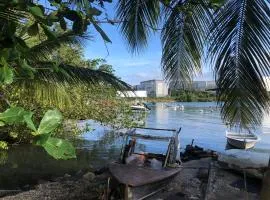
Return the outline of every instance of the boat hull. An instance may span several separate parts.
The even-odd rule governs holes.
[[[240,141],[235,139],[229,138],[227,138],[227,142],[232,146],[240,149],[249,149],[254,147],[257,141]]]

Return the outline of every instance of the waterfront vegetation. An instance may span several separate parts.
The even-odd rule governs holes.
[[[53,9],[49,9],[35,1],[2,1],[0,8],[1,27],[2,31],[0,36],[1,42],[0,58],[1,82],[1,110],[0,119],[1,125],[0,148],[6,149],[13,144],[31,143],[42,147],[52,156],[57,159],[67,159],[76,157],[74,147],[68,140],[64,139],[63,119],[92,119],[118,127],[122,127],[134,125],[129,107],[124,101],[116,98],[116,90],[128,89],[128,85],[114,75],[112,66],[106,63],[105,59],[98,59],[90,60],[83,57],[82,43],[91,38],[86,32],[88,24],[93,24],[95,29],[107,43],[111,41],[94,20],[96,16],[100,15],[100,11],[89,4],[85,13],[84,11],[85,5],[78,3],[75,9],[73,5],[77,2],[66,3],[59,1],[48,2]],[[102,0],[97,3],[103,4]]]
[[[137,122],[144,116],[135,117],[127,100],[116,96],[117,91],[130,90],[130,86],[115,75],[113,67],[102,58],[94,59],[84,59],[83,45],[88,41],[100,36],[105,44],[113,42],[102,28],[102,24],[118,25],[131,53],[138,53],[147,47],[151,34],[160,31],[162,47],[161,65],[166,79],[173,83],[189,84],[196,75],[201,73],[203,66],[210,63],[213,69],[217,86],[216,94],[209,92],[181,91],[172,91],[171,97],[146,99],[148,101],[217,101],[221,107],[222,120],[232,126],[240,122],[241,127],[246,128],[261,125],[264,113],[270,108],[270,100],[263,77],[269,75],[270,24],[270,16],[269,1],[261,0],[205,0],[201,1],[187,0],[122,0],[116,1],[115,18],[109,18],[106,7],[113,0],[0,0],[0,140],[0,165],[4,165],[7,161],[7,150],[13,145],[30,144],[44,150],[55,159],[76,159],[76,150],[72,143],[69,139],[83,132],[76,126],[77,120],[92,119],[116,128],[137,126]],[[16,164],[9,168],[19,168]]]
[[[195,102],[211,102],[216,101],[216,94],[215,92],[207,91],[197,91],[179,90],[173,90],[169,96],[161,97],[147,97],[140,100],[142,101],[151,103],[152,102]],[[138,101],[138,98],[126,98],[126,99],[127,102],[132,101],[130,102]]]
[[[45,148],[51,155],[57,158],[62,156],[54,156],[51,152],[60,153],[65,159],[75,157],[73,148],[70,142],[57,136],[61,126],[63,119],[93,119],[109,124],[120,126],[127,126],[133,124],[129,107],[125,101],[116,98],[116,90],[124,90],[129,89],[128,85],[115,76],[112,66],[102,59],[84,59],[82,45],[86,40],[90,40],[95,36],[88,34],[89,30],[99,35],[107,43],[113,42],[100,27],[101,22],[113,25],[118,24],[131,52],[138,52],[147,46],[149,35],[161,29],[162,55],[161,65],[166,79],[175,83],[179,82],[184,84],[190,82],[195,75],[201,72],[205,55],[209,58],[214,69],[217,86],[217,100],[222,106],[221,113],[223,120],[232,125],[240,121],[242,127],[260,125],[263,114],[269,107],[269,98],[262,77],[269,74],[269,61],[267,52],[270,42],[267,36],[269,32],[269,6],[264,0],[238,1],[209,0],[198,2],[193,1],[161,0],[144,2],[129,0],[117,0],[116,20],[107,17],[106,5],[113,2],[109,0],[96,0],[92,1],[84,0],[75,1],[49,0],[42,4],[38,1],[30,1],[18,0],[11,1],[3,0],[0,5],[1,30],[0,39],[1,43],[0,58],[1,108],[0,120],[1,124],[1,147],[6,150],[9,144],[27,141]],[[210,93],[180,92],[171,96],[178,101],[200,101],[214,99]],[[49,145],[54,151],[48,150]]]

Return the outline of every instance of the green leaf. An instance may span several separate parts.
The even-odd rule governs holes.
[[[58,21],[59,17],[58,16],[58,11],[55,11],[53,12],[48,15],[48,19],[54,22]]]
[[[38,24],[39,23],[36,23],[32,24],[32,25],[28,27],[27,33],[31,36],[33,36],[37,35],[39,31]]]
[[[36,132],[37,131],[35,126],[32,120],[33,113],[29,111],[27,112],[25,112],[23,117],[25,122],[27,125],[27,127]]]
[[[33,7],[29,7],[29,10],[32,15],[42,18],[44,18],[44,14],[42,8],[39,6],[31,6]]]
[[[91,7],[87,9],[87,14],[90,15],[94,15],[98,16],[102,14],[102,13],[103,12],[98,9],[94,7]]]
[[[71,143],[65,140],[57,138],[49,137],[46,142],[42,145],[49,155],[50,155],[56,159],[62,159],[66,160],[67,159],[76,158],[76,154],[75,149]]]
[[[34,74],[36,71],[37,70],[28,65],[29,64],[25,61],[27,60],[23,60],[22,64],[21,62],[22,66],[22,68],[25,70],[22,72],[27,73],[25,74],[31,78],[29,79],[33,79],[34,78]]]
[[[65,31],[67,29],[67,25],[66,22],[63,17],[59,19],[61,20],[59,21],[60,23],[61,28]]]
[[[62,114],[57,110],[48,110],[45,114],[43,118],[40,123],[38,130],[37,129],[38,134],[48,134],[50,133],[61,124],[62,120]]]
[[[75,21],[79,19],[80,17],[80,16],[79,12],[73,10],[69,10],[63,13],[64,17],[74,22]]]
[[[0,68],[0,81],[5,84],[11,84],[13,82],[14,74],[12,69],[5,64],[4,66]]]
[[[46,143],[50,136],[49,134],[45,134],[41,135],[36,135],[35,139],[34,137],[34,142],[32,142],[36,145],[37,145],[41,146]]]
[[[51,31],[46,25],[42,24],[41,25],[41,26],[45,34],[48,38],[48,39],[52,40],[56,40],[57,38],[55,34],[53,34],[55,33]]]
[[[8,149],[8,145],[7,142],[3,141],[0,141],[0,149],[8,150],[6,149]]]
[[[24,119],[23,118],[23,117],[25,113],[24,109],[21,107],[12,107],[8,109],[5,112],[1,113],[0,114],[0,120],[7,123],[11,124],[16,123],[22,123]]]
[[[104,31],[94,22],[93,24],[96,30],[99,32],[103,39],[104,40],[107,42],[111,43],[111,41]]]
[[[0,127],[5,126],[5,123],[2,121],[0,121]]]

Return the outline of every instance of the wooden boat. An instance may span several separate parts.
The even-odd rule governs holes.
[[[227,141],[231,146],[241,149],[246,149],[253,148],[258,141],[260,140],[259,137],[254,134],[249,132],[249,133],[243,134],[235,132],[230,131],[226,131],[226,135]]]
[[[123,149],[121,154],[119,163],[114,163],[109,166],[109,171],[110,171],[112,180],[110,184],[111,191],[111,195],[115,195],[115,191],[121,191],[119,196],[117,196],[118,199],[133,200],[142,200],[147,198],[162,190],[175,175],[180,172],[181,168],[177,163],[180,159],[179,144],[178,135],[181,129],[180,127],[179,131],[171,129],[162,129],[146,128],[145,129],[155,131],[168,131],[172,133],[172,136],[167,137],[158,135],[152,135],[140,134],[136,131],[139,129],[144,129],[144,128],[136,128],[129,131],[126,135],[126,143]],[[157,141],[168,141],[168,147],[165,155],[160,154],[140,152],[136,152],[136,140],[140,140],[138,139]],[[127,162],[132,156],[136,156],[139,158],[143,158],[140,163],[132,162]],[[152,166],[150,163],[153,161],[161,164]]]

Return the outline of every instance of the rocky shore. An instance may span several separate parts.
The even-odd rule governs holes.
[[[180,199],[197,200],[203,199],[212,200],[229,200],[227,199],[241,200],[247,198],[250,200],[258,200],[261,187],[261,181],[257,179],[247,178],[246,188],[243,174],[228,170],[221,169],[214,167],[209,171],[209,167],[213,161],[211,158],[204,158],[202,159],[189,161],[183,164],[183,169],[170,183],[163,191],[158,193],[150,198],[152,200],[182,200]],[[103,169],[94,173],[92,172],[79,172],[73,176],[66,174],[62,177],[56,178],[54,180],[46,181],[42,181],[34,187],[27,191],[18,191],[14,193],[6,194],[7,196],[2,197],[3,200],[40,200],[44,199],[49,200],[69,200],[78,199],[82,200],[87,199],[104,199],[104,194],[106,187],[107,179],[109,175],[107,171]]]
[[[2,193],[2,200],[44,200],[42,199],[51,200],[71,200],[76,199],[81,200],[98,199],[102,199],[106,185],[108,174],[106,171],[102,173],[96,172],[98,173],[89,172],[83,173],[79,171],[76,175],[72,176],[68,174],[66,174],[62,177],[55,178],[54,180],[46,181],[41,180],[37,185],[27,191],[19,190],[7,191],[9,190],[1,191],[0,189],[0,196]]]

